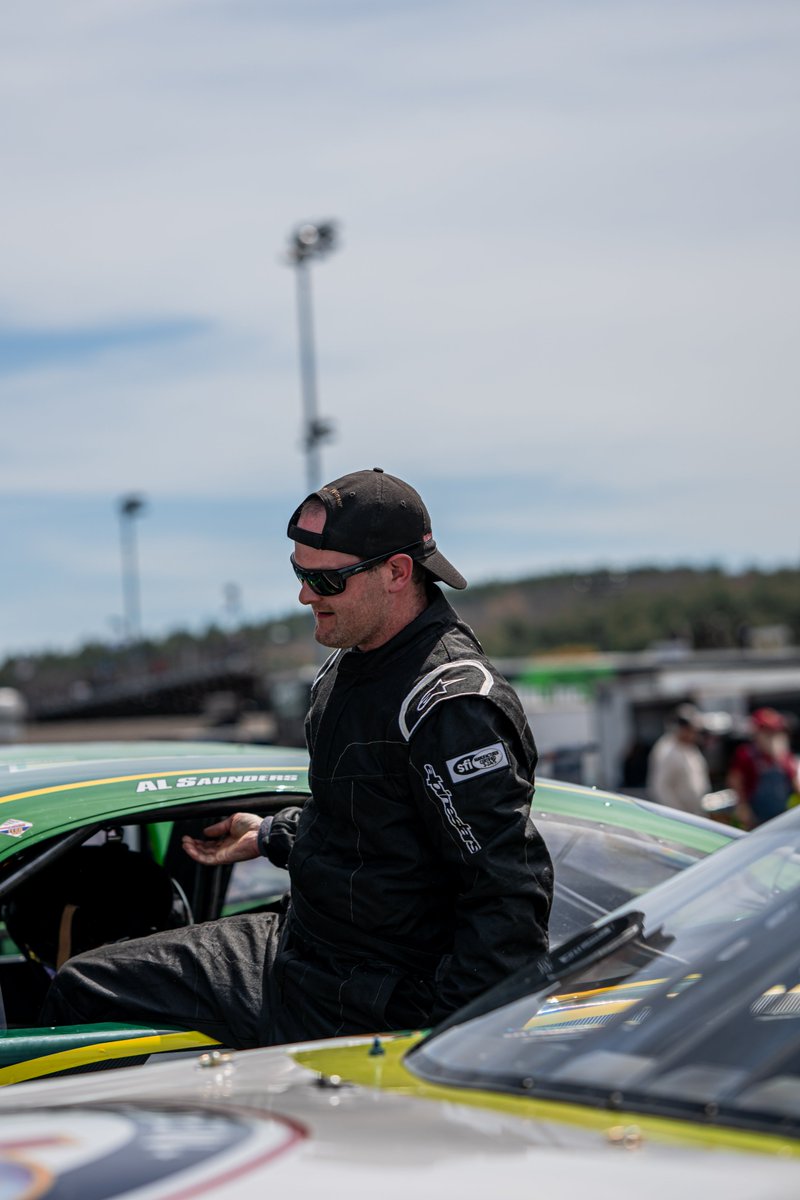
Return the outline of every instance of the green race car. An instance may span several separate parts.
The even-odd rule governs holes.
[[[265,814],[307,799],[307,757],[303,750],[222,743],[170,743],[7,746],[0,751],[0,910],[5,924],[0,969],[0,988],[4,1013],[0,1038],[0,1084],[133,1062],[214,1044],[198,1031],[113,1025],[38,1028],[38,1013],[52,975],[69,956],[98,945],[241,912],[270,911],[289,889],[288,875],[262,860],[215,868],[200,867],[180,850],[183,833],[197,833],[222,816],[240,809]],[[554,947],[606,913],[739,836],[735,829],[628,798],[551,781],[537,781],[532,815],[551,852],[557,875],[550,937]]]

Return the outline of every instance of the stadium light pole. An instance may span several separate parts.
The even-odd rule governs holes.
[[[337,248],[337,224],[329,220],[321,223],[305,223],[297,226],[290,236],[288,257],[296,272],[297,313],[303,414],[303,446],[306,459],[307,488],[309,493],[314,491],[322,484],[320,449],[321,443],[332,438],[334,430],[333,421],[319,417],[317,409],[317,385],[313,327],[310,264],[316,258],[321,258]]]
[[[130,645],[139,641],[141,637],[141,622],[138,559],[135,528],[135,518],[141,513],[145,506],[144,498],[139,495],[131,494],[120,498],[119,505],[123,603],[123,635],[125,643]]]

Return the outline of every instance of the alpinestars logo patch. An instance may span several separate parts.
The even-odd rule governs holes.
[[[436,697],[447,695],[450,688],[454,685],[463,681],[463,675],[455,679],[448,679],[442,678],[424,694],[417,705],[417,712],[422,713]]]
[[[487,666],[479,660],[459,660],[440,665],[429,672],[417,682],[402,703],[398,717],[401,734],[406,740],[410,740],[414,732],[423,720],[442,703],[457,697],[477,695],[484,696],[489,694],[493,686],[493,678]]]
[[[469,778],[510,765],[505,747],[502,743],[496,743],[489,746],[474,750],[447,761],[446,765],[453,781],[457,783]]]
[[[453,828],[468,851],[474,853],[480,851],[481,847],[468,824],[461,819],[454,805],[452,793],[447,787],[444,781],[431,764],[425,764],[425,781],[428,788],[441,805],[445,816],[448,822]]]

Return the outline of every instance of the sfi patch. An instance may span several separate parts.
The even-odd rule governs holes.
[[[501,743],[496,743],[447,760],[446,765],[451,778],[456,783],[484,774],[509,765],[509,760],[505,746]]]
[[[399,719],[400,730],[407,741],[427,714],[442,701],[459,696],[488,694],[494,683],[491,673],[484,664],[476,660],[465,660],[460,662],[450,662],[436,668],[422,678],[404,700],[400,710]]]

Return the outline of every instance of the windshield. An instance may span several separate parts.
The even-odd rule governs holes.
[[[429,1080],[675,1116],[700,1116],[705,1121],[800,1134],[800,809],[771,822],[637,900],[481,998],[411,1054],[408,1065]]]
[[[601,823],[549,814],[538,819],[538,828],[544,838],[553,862],[556,883],[549,923],[550,946],[555,947],[589,924],[683,870],[725,841],[738,836],[738,831],[720,829],[713,834],[718,841],[703,848],[691,844],[684,822],[665,819],[656,832],[605,825]]]

